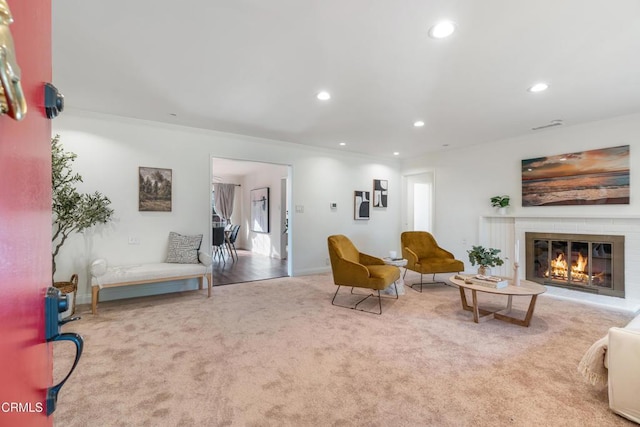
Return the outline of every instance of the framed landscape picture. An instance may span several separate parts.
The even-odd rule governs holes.
[[[250,194],[251,212],[251,231],[262,233],[269,233],[269,187],[259,188],[251,190]]]
[[[139,167],[139,211],[171,212],[172,208],[172,170],[168,169],[148,167]]]
[[[354,191],[354,219],[359,220],[368,220],[370,217],[370,191]]]
[[[630,145],[614,147],[522,160],[522,206],[529,206],[618,204],[630,204],[630,168],[629,163]]]

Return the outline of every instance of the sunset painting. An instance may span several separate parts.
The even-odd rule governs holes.
[[[621,146],[531,159],[522,160],[522,206],[578,205],[615,204],[629,204],[630,189],[629,184],[630,175],[629,164],[630,145]]]

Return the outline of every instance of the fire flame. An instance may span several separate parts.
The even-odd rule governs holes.
[[[577,261],[569,266],[564,253],[559,253],[557,257],[551,261],[550,275],[552,279],[569,280],[569,271],[571,271],[571,278],[572,282],[588,282],[589,279],[587,266],[588,262],[588,258],[579,253],[578,256]],[[550,276],[548,271],[546,277]]]
[[[569,266],[564,253],[559,253],[555,259],[551,260],[551,266],[543,276],[551,279],[556,280],[569,282],[569,270],[571,273],[571,283],[583,283],[586,285],[601,285],[605,279],[605,271],[595,272],[589,278],[588,269],[588,258],[579,253],[576,262]]]

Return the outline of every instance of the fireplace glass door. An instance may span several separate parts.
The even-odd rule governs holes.
[[[527,278],[536,282],[568,287],[585,291],[603,293],[609,295],[619,295],[619,286],[615,286],[614,279],[614,273],[616,266],[620,276],[624,274],[620,267],[621,259],[614,261],[614,255],[617,245],[619,250],[618,257],[624,256],[623,243],[608,241],[601,238],[610,236],[586,236],[578,235],[568,238],[564,235],[560,234],[555,235],[541,234],[530,239],[527,232],[527,261],[532,268],[528,268]]]

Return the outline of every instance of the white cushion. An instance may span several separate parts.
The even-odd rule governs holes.
[[[144,264],[110,267],[105,274],[98,276],[92,276],[92,285],[101,287],[105,285],[128,282],[161,280],[173,277],[177,277],[204,274],[207,272],[207,267],[200,263],[196,264],[158,263],[151,263],[149,264]]]
[[[205,252],[200,251],[198,254],[198,258],[200,263],[207,267],[211,266],[213,261],[211,255]]]
[[[108,265],[106,260],[104,259],[95,259],[91,264],[90,268],[90,272],[92,276],[97,277],[104,275],[107,271]]]
[[[639,424],[640,421],[640,331],[624,328],[611,328],[608,335],[609,341],[607,353],[608,357],[608,391],[610,408],[615,412]]]
[[[628,329],[640,331],[640,314],[633,319],[625,326],[625,329]]]

